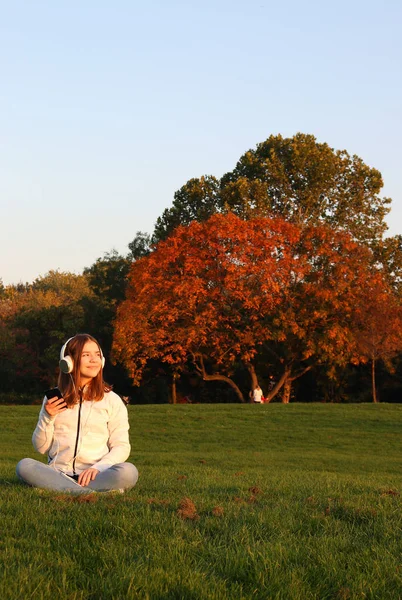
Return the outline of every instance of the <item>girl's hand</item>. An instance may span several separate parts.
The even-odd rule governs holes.
[[[84,487],[88,485],[91,481],[95,479],[99,473],[99,470],[98,470],[94,468],[89,468],[80,473],[80,474],[78,478],[78,484]]]
[[[47,398],[47,400],[45,404],[45,409],[47,413],[51,416],[55,416],[59,413],[62,412],[67,409],[67,405],[64,399],[65,398],[59,398],[56,396],[48,400]]]

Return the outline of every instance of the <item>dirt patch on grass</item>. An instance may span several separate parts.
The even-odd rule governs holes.
[[[237,496],[233,498],[233,501],[238,504],[245,504],[245,500],[241,497],[237,497]]]
[[[181,519],[186,520],[190,520],[194,521],[199,520],[199,516],[195,504],[190,498],[186,497],[180,501],[178,511],[177,509],[177,514]]]
[[[257,486],[253,486],[248,489],[248,490],[250,493],[256,496],[260,494],[262,494],[262,490],[258,487]]]
[[[154,498],[148,498],[147,500],[147,504],[165,506],[170,504],[169,500],[166,500]]]
[[[99,496],[93,493],[91,494],[82,494],[78,495],[68,494],[60,494],[53,497],[53,500],[60,503],[93,503],[97,502]]]
[[[219,506],[215,506],[212,510],[212,514],[217,517],[220,517],[224,515],[224,511],[223,507]]]
[[[388,489],[390,490],[382,491],[381,495],[382,497],[387,496],[398,496],[401,494],[397,491],[392,489]]]

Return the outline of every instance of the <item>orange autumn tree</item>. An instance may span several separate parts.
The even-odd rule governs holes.
[[[179,369],[190,359],[204,379],[222,379],[231,384],[242,400],[242,394],[230,377],[231,372],[241,361],[252,372],[255,358],[275,355],[282,369],[271,398],[286,384],[310,369],[316,363],[344,364],[352,358],[355,362],[360,360],[351,328],[352,313],[369,274],[366,251],[353,242],[349,236],[332,230],[325,226],[303,227],[280,219],[261,218],[244,221],[230,213],[226,215],[215,215],[203,223],[193,222],[190,226],[177,228],[172,236],[158,245],[152,254],[139,260],[132,266],[126,299],[119,308],[115,325],[114,356],[126,366],[135,384],[139,384],[144,367],[150,359],[158,359]],[[205,358],[216,365],[213,374],[206,372]]]
[[[379,401],[376,380],[376,364],[381,361],[391,373],[394,369],[392,361],[402,350],[402,304],[400,295],[386,283],[381,273],[377,273],[372,279],[364,291],[364,296],[361,303],[356,307],[355,326],[355,334],[359,350],[371,364],[372,399],[375,404]]]

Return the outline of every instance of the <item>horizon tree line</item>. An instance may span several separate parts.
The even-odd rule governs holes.
[[[170,399],[175,401],[176,387],[199,401],[207,399],[206,386],[230,400],[245,401],[247,390],[261,382],[266,388],[266,398],[290,402],[294,385],[303,400],[303,378],[315,399],[325,398],[324,389],[334,389],[334,398],[344,398],[345,379],[366,379],[368,371],[373,402],[378,400],[377,369],[388,382],[393,373],[396,389],[400,389],[402,337],[401,288],[402,236],[385,237],[391,200],[379,196],[383,184],[381,174],[357,157],[317,142],[314,136],[300,133],[291,138],[272,136],[240,158],[235,168],[220,179],[210,175],[190,180],[175,193],[173,203],[157,220],[153,234],[137,232],[125,257],[112,250],[78,275],[52,271],[30,284],[0,287],[0,369],[3,391],[37,390],[54,380],[59,348],[70,331],[93,331],[114,361],[105,370],[122,390],[140,401],[152,398],[157,381],[166,398],[169,379]]]

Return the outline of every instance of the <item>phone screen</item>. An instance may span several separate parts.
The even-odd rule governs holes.
[[[56,388],[52,388],[45,391],[45,395],[48,400],[54,397],[61,398],[63,397],[61,392],[58,387],[54,387]]]

